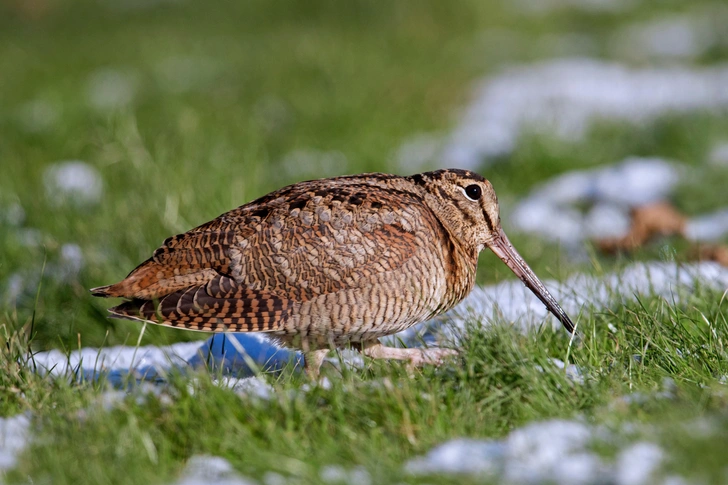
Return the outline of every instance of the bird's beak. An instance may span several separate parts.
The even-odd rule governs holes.
[[[573,323],[569,317],[553,297],[528,265],[512,245],[503,230],[499,228],[498,236],[489,244],[490,249],[502,260],[545,305],[548,310],[559,320],[570,333],[574,333],[575,328]]]

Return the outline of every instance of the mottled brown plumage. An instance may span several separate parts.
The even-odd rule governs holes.
[[[126,298],[130,300],[109,310],[113,316],[202,331],[265,332],[287,345],[305,350],[308,370],[315,375],[326,350],[351,344],[373,357],[407,359],[415,364],[436,363],[453,352],[442,349],[393,349],[381,346],[376,339],[405,329],[451,308],[468,294],[474,285],[478,253],[487,245],[501,257],[572,332],[573,324],[511,246],[500,227],[497,199],[490,183],[474,172],[450,169],[404,177],[377,173],[302,182],[283,188],[222,215],[186,233],[171,237],[148,259],[117,284],[93,289],[93,295]]]

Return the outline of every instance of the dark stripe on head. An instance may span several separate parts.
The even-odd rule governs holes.
[[[491,232],[495,230],[494,227],[493,222],[491,218],[488,213],[484,210],[483,209],[483,213],[486,224]]]

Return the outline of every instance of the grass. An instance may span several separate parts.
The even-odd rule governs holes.
[[[646,438],[660,443],[677,457],[670,465],[684,475],[707,478],[716,472],[715,467],[703,468],[697,464],[718,462],[722,449],[716,446],[726,431],[726,389],[720,380],[728,373],[726,302],[719,293],[701,290],[682,306],[651,297],[610,312],[596,311],[581,320],[584,342],[571,350],[571,359],[584,371],[584,383],[574,383],[550,359],[565,357],[569,340],[550,330],[534,330],[524,335],[506,326],[470,328],[459,360],[440,368],[427,368],[412,379],[398,363],[368,362],[366,369],[345,371],[343,375],[329,367],[330,388],[312,387],[300,376],[287,371],[266,377],[275,390],[269,400],[239,395],[214,381],[208,372],[172,376],[158,394],[133,391],[112,406],[102,404],[104,385],[64,384],[28,373],[15,384],[44,397],[35,422],[37,439],[8,478],[12,483],[30,475],[34,480],[58,483],[144,483],[173,480],[187,458],[197,453],[226,457],[243,475],[259,479],[273,471],[302,483],[319,483],[321,470],[326,466],[363,467],[371,474],[373,483],[408,483],[415,480],[404,472],[402,463],[441,442],[458,436],[496,438],[525,423],[558,417],[579,418],[617,431],[629,423],[641,425],[645,430],[631,435],[616,431],[627,442]],[[685,428],[699,418],[709,419],[712,429],[707,436],[692,436]],[[660,394],[667,376],[676,383],[671,398]],[[640,392],[644,396],[630,402],[619,397]],[[434,483],[469,483],[443,477]],[[698,463],[687,460],[700,454]]]
[[[365,467],[375,484],[420,482],[403,471],[403,463],[454,437],[498,438],[527,423],[556,417],[575,418],[613,429],[624,443],[644,439],[660,443],[670,455],[666,470],[714,483],[725,480],[722,448],[728,428],[726,297],[704,288],[675,303],[651,296],[622,307],[590,309],[578,322],[585,338],[567,354],[565,335],[538,328],[524,335],[505,325],[484,329],[474,324],[457,361],[438,369],[428,368],[411,378],[398,363],[367,362],[366,369],[329,373],[332,388],[315,387],[290,371],[264,377],[276,389],[269,401],[235,394],[204,370],[172,376],[156,395],[133,386],[123,399],[108,404],[108,382],[46,377],[35,372],[30,351],[137,343],[140,326],[106,319],[106,302],[90,297],[88,288],[117,281],[167,238],[280,186],[306,178],[369,171],[406,172],[394,158],[403,141],[416,134],[447,135],[476,82],[508,62],[527,62],[559,54],[547,40],[564,33],[586,35],[599,55],[610,58],[609,39],[622,26],[682,11],[685,7],[672,1],[603,14],[568,8],[528,16],[507,2],[461,0],[454,2],[263,2],[130,2],[34,0],[0,5],[0,235],[0,416],[31,412],[36,439],[5,478],[9,483],[159,483],[173,481],[192,454],[225,456],[243,474],[260,481],[272,471],[298,483],[319,483],[325,466]],[[726,137],[728,118],[723,112],[670,115],[642,127],[600,122],[580,141],[562,141],[543,134],[526,134],[506,160],[487,169],[506,211],[536,184],[568,170],[593,168],[631,156],[659,156],[684,162],[689,168],[672,201],[688,214],[700,214],[724,206],[725,168],[704,166],[711,148]],[[680,241],[663,241],[634,254],[611,259],[593,253],[590,261],[572,261],[556,245],[514,233],[510,238],[542,278],[563,279],[574,272],[606,273],[635,259],[685,258]],[[55,161],[81,159],[97,168],[105,184],[101,202],[90,206],[56,203],[43,186],[43,172]],[[122,85],[122,102],[109,108],[94,103],[94,84],[101,78]],[[492,254],[482,255],[478,282],[493,283],[513,276]],[[192,333],[147,327],[142,344],[164,344],[203,337]],[[61,276],[63,246],[77,244],[85,261],[79,272]],[[580,366],[585,382],[577,385],[552,363],[554,357]],[[724,42],[697,60],[708,65],[728,58]],[[431,477],[428,483],[483,483],[479,478]],[[24,208],[22,222],[7,215],[14,203]],[[708,421],[710,433],[694,432],[696,418]],[[662,392],[668,378],[676,383],[667,399]],[[606,444],[600,454],[613,456],[618,445]],[[637,392],[641,399],[622,398]]]

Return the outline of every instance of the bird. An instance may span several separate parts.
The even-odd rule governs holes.
[[[326,355],[332,349],[351,347],[372,358],[403,360],[412,366],[442,363],[458,352],[445,348],[396,348],[383,345],[379,339],[444,313],[465,298],[475,285],[479,252],[488,247],[510,268],[572,335],[574,323],[515,249],[502,229],[497,196],[491,183],[473,170],[443,169],[406,176],[370,173],[306,181],[287,186],[243,205],[193,229],[169,238],[121,282],[91,289],[93,296],[125,298],[124,302],[109,309],[111,317],[208,332],[263,332],[285,347],[302,350],[305,372],[315,378]]]

